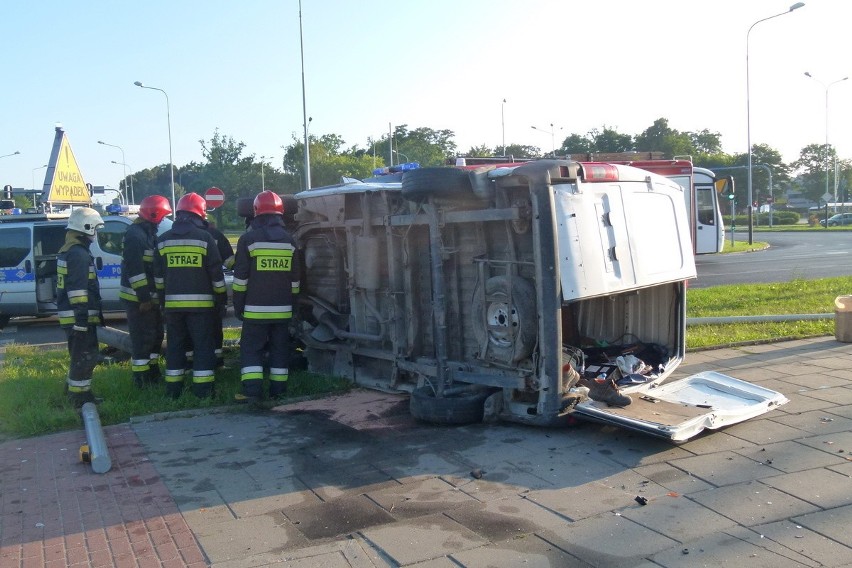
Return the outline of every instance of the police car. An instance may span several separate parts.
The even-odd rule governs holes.
[[[65,233],[69,212],[59,213],[19,214],[0,215],[0,313],[0,327],[5,326],[11,317],[28,316],[40,317],[53,315],[57,312],[56,299],[57,257],[65,239]],[[122,307],[119,298],[123,237],[136,215],[131,206],[110,205],[105,208],[104,225],[90,249],[94,257],[105,311],[121,311]],[[159,226],[159,233],[167,232],[173,222],[167,217]]]

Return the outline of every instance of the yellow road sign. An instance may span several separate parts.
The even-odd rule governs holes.
[[[56,135],[46,177],[51,180],[49,186],[44,188],[43,193],[47,197],[42,199],[43,202],[62,204],[91,204],[91,196],[79,168],[67,137],[61,127],[56,127]]]

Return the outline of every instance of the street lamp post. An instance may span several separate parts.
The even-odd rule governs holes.
[[[302,28],[302,11],[301,0],[299,0],[299,17],[300,39],[301,67],[303,110],[304,132],[304,158],[305,180],[305,190],[311,189],[310,168],[310,154],[308,130],[309,123],[311,119],[307,117],[306,106],[305,81],[304,62],[304,46]]]
[[[504,111],[505,103],[508,101],[504,98],[501,105],[501,116],[502,138],[502,147],[503,151],[502,153],[504,157],[506,154],[505,131],[505,118]]]
[[[135,203],[135,196],[133,188],[133,178],[132,173],[130,176],[125,177],[126,191],[129,183],[129,189],[131,198],[129,203]],[[111,163],[124,166],[125,168],[125,175],[128,167],[131,171],[133,169],[131,165],[124,163],[120,163],[113,160]]]
[[[144,89],[156,90],[162,92],[165,96],[167,111],[167,121],[168,129],[169,151],[170,179],[172,209],[173,210],[172,217],[174,217],[176,210],[174,175],[174,170],[172,156],[172,146],[170,122],[170,112],[168,95],[165,90],[159,88],[147,86],[139,81],[135,81],[134,85]]]
[[[750,245],[753,244],[753,206],[752,157],[750,109],[750,81],[749,58],[749,49],[750,33],[755,26],[760,23],[789,13],[804,6],[804,2],[798,2],[790,6],[788,10],[759,20],[753,23],[749,28],[747,34],[746,59],[747,101],[747,150],[748,154],[747,185],[748,219],[748,241]]]
[[[262,187],[262,191],[265,191],[265,186],[264,167],[264,161],[266,157],[265,156],[261,156],[261,173]]]
[[[46,168],[48,167],[48,163],[43,165],[32,169],[32,180],[33,190],[36,190],[35,186],[34,175],[35,171]]]
[[[113,160],[112,163],[122,165],[124,169],[123,172],[124,176],[125,184],[127,184],[127,172],[126,159],[125,154],[123,148],[117,145],[107,143],[100,140],[96,142],[99,144],[117,148],[121,151],[122,157],[122,161],[123,162],[119,163]],[[127,185],[125,188],[125,203],[127,200]]]
[[[11,157],[9,156],[19,155],[20,153],[20,151],[15,151],[15,152],[8,154],[0,156],[0,158]]]
[[[555,149],[555,132],[556,130],[553,123],[550,123],[551,130],[549,130],[534,126],[534,125],[530,127],[533,129],[538,130],[545,133],[550,134],[552,143],[552,157],[556,158]],[[560,130],[563,128],[561,127],[558,129]]]
[[[847,80],[848,76],[834,81],[827,84],[813,76],[810,72],[805,72],[804,75],[812,79],[822,85],[825,91],[825,131],[826,173],[826,195],[830,195],[829,186],[829,103],[829,90],[831,86]],[[835,171],[834,196],[835,205],[838,201],[836,175]]]

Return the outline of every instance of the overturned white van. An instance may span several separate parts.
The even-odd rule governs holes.
[[[411,393],[411,411],[419,419],[450,424],[497,418],[537,425],[557,425],[570,414],[610,422],[675,441],[685,440],[704,429],[721,427],[765,412],[787,401],[781,394],[711,372],[663,384],[685,356],[685,282],[696,275],[682,188],[668,179],[630,166],[560,160],[539,161],[475,168],[417,168],[377,178],[310,190],[294,195],[298,207],[291,224],[305,261],[298,332],[311,370],[346,377],[358,386]],[[563,378],[563,368],[570,363],[581,373],[617,380],[632,403],[619,408],[587,397],[588,391]],[[626,356],[636,367],[623,369]]]

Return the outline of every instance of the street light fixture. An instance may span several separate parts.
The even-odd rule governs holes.
[[[551,130],[549,130],[534,126],[534,125],[530,127],[533,129],[538,130],[545,133],[550,134],[552,143],[552,157],[556,158],[555,149],[555,132],[556,130],[553,123],[550,123]],[[559,127],[559,130],[562,130],[562,127]]]
[[[749,245],[753,244],[753,192],[752,169],[752,153],[750,121],[750,82],[749,59],[749,49],[750,33],[755,26],[760,23],[789,13],[804,6],[804,2],[798,2],[790,6],[788,10],[759,20],[753,23],[749,28],[747,34],[746,59],[747,99],[747,139],[748,149],[747,190],[748,212],[748,239]]]
[[[175,195],[174,170],[172,156],[172,146],[170,122],[170,117],[169,100],[168,95],[165,90],[159,88],[147,86],[138,80],[133,83],[140,88],[154,90],[162,92],[165,96],[167,112],[168,137],[169,143],[169,154],[170,176],[170,181],[173,218],[177,209]]]
[[[122,157],[122,162],[111,161],[112,163],[122,165],[125,167],[123,172],[125,181],[125,184],[127,179],[126,159],[125,154],[123,148],[117,145],[107,143],[98,139],[97,143],[99,144],[117,148],[121,151]],[[127,186],[125,189],[125,202],[127,201],[126,196]]]
[[[132,173],[130,176],[126,176],[125,181],[125,190],[126,192],[129,182],[130,197],[131,195],[130,203],[135,203],[135,196],[133,188],[133,178]],[[121,165],[125,167],[125,175],[128,167],[131,171],[133,169],[131,165],[113,160],[110,162],[117,165]]]
[[[804,75],[812,79],[822,85],[825,91],[825,131],[826,173],[826,195],[830,195],[829,186],[829,107],[828,103],[829,99],[829,91],[830,87],[836,84],[847,80],[848,76],[834,81],[827,84],[813,76],[811,73],[806,71]],[[838,201],[836,175],[835,171],[834,196],[835,205]]]
[[[48,163],[43,165],[32,169],[32,180],[33,190],[36,190],[35,186],[34,175],[35,171],[46,168],[48,167]]]
[[[20,151],[15,151],[15,152],[8,154],[0,156],[0,158],[11,157],[9,156],[19,155],[20,153]]]
[[[502,150],[503,148],[502,155],[505,156],[506,154],[505,131],[505,116],[504,111],[505,103],[508,101],[504,98],[501,105],[501,115],[502,137]]]
[[[394,150],[395,153],[396,151],[396,154],[403,157],[403,159],[404,157],[406,162],[411,162],[411,161],[406,154],[403,153],[398,150]]]

